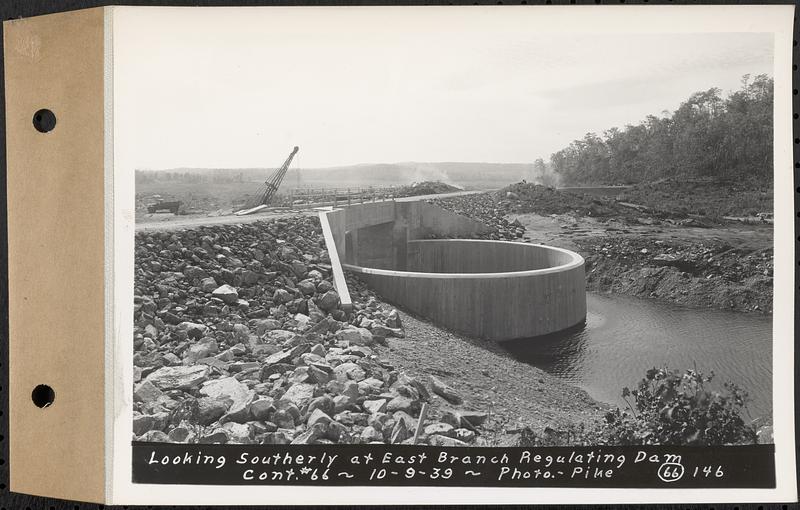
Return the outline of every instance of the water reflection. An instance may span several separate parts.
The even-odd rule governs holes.
[[[516,358],[545,370],[583,388],[596,399],[622,405],[620,393],[623,386],[634,387],[648,368],[666,364],[671,368],[682,370],[696,366],[703,373],[715,372],[713,386],[720,388],[728,379],[748,391],[751,398],[748,408],[752,417],[767,415],[772,411],[772,323],[771,318],[721,311],[691,309],[633,298],[587,294],[588,313],[586,323],[567,332],[534,339],[524,339],[506,342],[501,345]]]

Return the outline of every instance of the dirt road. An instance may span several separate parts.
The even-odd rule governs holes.
[[[271,211],[245,216],[239,216],[228,214],[216,216],[202,215],[193,215],[177,216],[170,214],[149,214],[141,221],[137,220],[135,230],[140,231],[163,231],[178,230],[202,226],[229,224],[239,224],[250,223],[262,220],[269,220],[299,215],[315,215],[317,211],[309,210],[280,210],[278,211]]]
[[[294,209],[279,208],[245,216],[235,216],[231,211],[186,215],[175,215],[166,213],[158,214],[148,214],[137,216],[136,223],[136,231],[164,231],[177,230],[202,226],[226,224],[236,224],[249,223],[261,220],[268,220],[298,215],[316,215],[317,211],[311,206]],[[432,195],[427,195],[399,198],[394,201],[407,202],[455,197],[486,192],[484,191],[461,191],[451,193]],[[332,204],[312,204],[316,206],[324,206]]]

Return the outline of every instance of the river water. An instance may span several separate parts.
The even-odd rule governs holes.
[[[505,342],[500,344],[517,359],[529,363],[584,389],[596,400],[622,405],[621,390],[626,386],[633,389],[649,368],[666,366],[682,371],[695,367],[705,374],[714,371],[713,387],[718,390],[726,380],[732,381],[747,391],[750,397],[744,419],[770,415],[772,411],[772,321],[770,317],[713,310],[701,310],[624,296],[611,296],[587,293],[587,319],[584,327],[570,332],[541,338]]]

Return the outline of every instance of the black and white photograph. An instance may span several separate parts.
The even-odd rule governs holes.
[[[776,308],[776,266],[776,194],[792,187],[790,168],[776,168],[776,34],[741,30],[662,29],[532,29],[528,15],[512,16],[499,9],[275,9],[243,11],[199,9],[124,10],[115,32],[122,41],[147,24],[149,36],[114,48],[115,172],[126,171],[136,193],[127,220],[133,219],[132,338],[127,345],[133,372],[130,442],[209,446],[396,445],[461,448],[466,457],[473,447],[715,447],[776,444],[774,359],[794,355],[773,314]]]
[[[219,2],[77,8],[75,2],[5,6],[2,26],[5,214],[0,224],[7,270],[0,270],[4,421],[0,496],[8,508],[69,505],[328,506],[433,505],[764,505],[797,502],[795,322],[797,318],[798,152],[795,5],[541,0],[510,5],[215,5]]]

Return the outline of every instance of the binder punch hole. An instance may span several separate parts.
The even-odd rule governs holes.
[[[39,109],[34,115],[33,120],[33,124],[36,130],[42,133],[46,133],[54,129],[56,122],[56,116],[50,109]]]
[[[54,390],[50,386],[41,384],[35,387],[32,392],[31,397],[33,404],[40,408],[45,408],[50,406],[54,402],[55,394]]]

